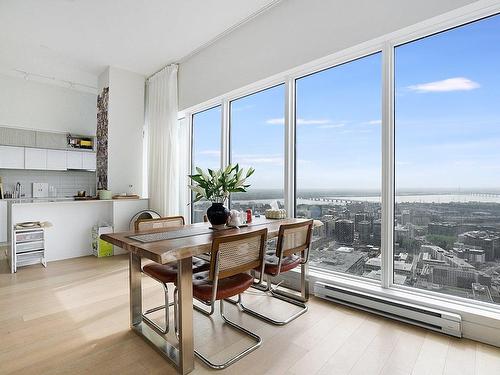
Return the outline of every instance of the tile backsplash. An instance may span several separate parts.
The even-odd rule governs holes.
[[[49,171],[0,169],[0,176],[3,182],[4,191],[13,191],[17,182],[20,182],[23,187],[26,197],[32,197],[32,183],[35,182],[47,183],[55,188],[57,197],[75,196],[78,190],[85,190],[88,195],[96,195],[96,176],[95,172],[83,171]]]

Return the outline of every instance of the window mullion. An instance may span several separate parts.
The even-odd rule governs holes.
[[[285,84],[285,112],[284,157],[284,179],[284,195],[285,208],[289,217],[295,217],[295,80],[291,78],[288,78]]]
[[[381,267],[382,277],[381,284],[383,288],[389,288],[393,282],[393,250],[394,204],[394,48],[390,43],[386,43],[383,48],[382,75],[382,165],[382,219],[381,242],[381,252],[382,262]]]
[[[221,168],[224,168],[230,164],[230,102],[226,99],[222,100],[221,123]]]

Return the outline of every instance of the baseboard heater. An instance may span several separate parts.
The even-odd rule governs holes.
[[[462,337],[462,326],[461,316],[456,314],[422,307],[408,303],[400,302],[389,298],[377,296],[343,287],[335,286],[320,282],[316,282],[314,287],[315,295],[321,298],[359,309],[418,326],[436,331],[456,337]]]

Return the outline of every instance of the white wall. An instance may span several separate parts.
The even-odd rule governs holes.
[[[57,132],[67,132],[84,135],[95,135],[96,129],[96,95],[54,85],[27,80],[21,78],[0,74],[0,126],[16,127]]]
[[[454,9],[475,2],[474,0],[378,0],[286,0],[262,15],[255,18],[181,64],[179,72],[179,108],[182,110],[233,90],[311,61],[376,38]]]
[[[110,66],[109,71],[108,146],[108,189],[115,193],[128,192],[128,186],[132,184],[136,193],[143,195],[142,189],[143,167],[143,137],[144,113],[144,91],[145,79],[143,75],[116,68]]]

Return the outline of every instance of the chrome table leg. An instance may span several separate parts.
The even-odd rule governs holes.
[[[141,261],[141,257],[133,253],[130,253],[129,262],[129,271],[130,293],[130,312],[131,326],[132,328],[142,322],[142,293],[141,280],[142,276]]]
[[[179,369],[182,374],[186,374],[190,372],[194,369],[194,350],[193,327],[193,302],[192,279],[192,258],[190,257],[178,261],[178,280],[177,284],[178,302],[178,321],[179,343],[180,358],[179,359]]]
[[[141,257],[131,252],[129,262],[130,300],[131,328],[166,359],[173,363],[180,374],[189,374],[194,368],[193,324],[192,305],[192,258],[183,259],[178,261],[179,320],[179,348],[177,348],[147,325],[142,319],[141,261]]]

